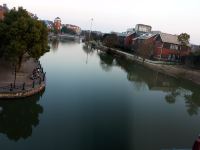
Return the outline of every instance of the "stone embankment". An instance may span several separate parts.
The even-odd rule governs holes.
[[[145,66],[149,68],[158,72],[166,74],[170,76],[172,76],[176,78],[180,78],[192,81],[194,83],[200,85],[200,70],[196,70],[189,68],[184,67],[186,66],[171,63],[167,62],[159,61],[152,61],[147,59],[143,60],[142,58],[129,53],[123,52],[119,50],[111,48],[106,47],[101,45],[96,45],[95,48],[100,49],[98,50],[104,51],[111,54],[116,55],[123,58],[127,59],[132,60]]]
[[[9,88],[7,91],[1,92],[0,93],[0,99],[12,99],[23,98],[31,96],[36,94],[44,90],[45,88],[45,83],[41,83],[41,84],[36,86],[32,88],[31,87],[23,90],[14,91],[16,90],[12,91],[9,91]]]

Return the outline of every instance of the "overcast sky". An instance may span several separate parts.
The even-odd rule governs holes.
[[[147,24],[152,26],[153,30],[157,30],[168,33],[175,34],[179,34],[185,32],[191,35],[191,42],[196,44],[200,44],[200,0],[0,0],[1,4],[6,3],[10,9],[15,6],[22,6],[32,13],[37,14],[38,18],[45,19],[54,20],[54,18],[58,16],[62,19],[62,23],[67,23],[74,24],[79,26],[83,29],[89,29],[90,25],[90,19],[94,18],[93,26],[93,30],[99,30],[104,32],[117,31],[119,32],[126,31],[127,28],[135,27],[136,24],[139,23]]]

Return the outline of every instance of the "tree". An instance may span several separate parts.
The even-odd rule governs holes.
[[[190,35],[186,33],[182,33],[178,36],[178,40],[182,45],[187,46],[189,44],[190,36]]]
[[[112,48],[116,46],[117,44],[118,39],[117,35],[113,33],[114,34],[110,34],[105,37],[103,41],[104,45],[110,48]]]
[[[19,70],[21,66],[22,60],[25,54],[27,54],[31,57],[37,59],[49,50],[48,41],[48,30],[44,23],[29,16],[27,11],[21,7],[17,10],[13,9],[8,13],[5,16],[4,21],[0,22],[0,52],[1,56],[12,62],[15,66]]]
[[[152,42],[144,41],[140,44],[139,44],[137,52],[139,56],[141,56],[143,59],[143,61],[146,59],[152,58],[151,57],[153,54],[153,52],[155,48],[154,44]]]

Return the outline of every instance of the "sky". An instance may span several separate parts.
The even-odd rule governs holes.
[[[92,17],[94,19],[93,22],[92,30],[96,30],[104,32],[116,31],[117,32],[123,32],[127,30],[127,28],[134,28],[136,24],[140,23],[150,25],[152,26],[152,30],[161,31],[167,33],[173,34],[188,33],[191,37],[190,42],[196,44],[200,44],[200,0],[0,0],[0,4],[6,3],[10,9],[11,8],[21,6],[31,12],[37,15],[40,19],[51,20],[53,21],[56,17],[60,17],[63,24],[74,24],[79,26],[83,29],[90,29],[91,19]]]

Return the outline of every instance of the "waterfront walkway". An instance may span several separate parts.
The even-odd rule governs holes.
[[[20,69],[16,74],[16,80],[15,77],[15,68],[11,66],[7,63],[3,61],[0,61],[0,98],[13,98],[24,97],[32,95],[39,92],[39,91],[45,87],[45,73],[43,73],[43,69],[40,64],[39,62],[32,58],[24,58]],[[37,74],[37,78],[34,78],[33,80],[33,75],[34,69]]]
[[[16,77],[16,84],[21,83],[30,83],[33,81],[30,78],[30,77],[32,73],[33,69],[37,67],[37,63],[33,60],[35,59],[31,59],[27,60],[28,61],[22,63],[21,69],[17,72]],[[0,86],[8,85],[9,84],[14,83],[15,73],[15,68],[10,66],[11,65],[6,64],[6,62],[0,62],[0,73],[1,71],[0,78]]]

